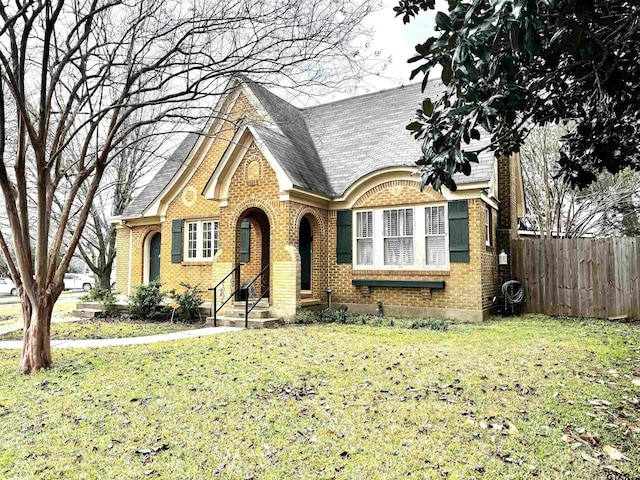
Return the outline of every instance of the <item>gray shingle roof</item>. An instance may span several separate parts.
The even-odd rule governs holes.
[[[194,146],[200,135],[195,133],[189,133],[182,141],[151,180],[142,191],[123,212],[122,216],[127,218],[140,216],[146,207],[150,205],[168,184],[187,158]]]
[[[308,190],[327,195],[332,195],[331,184],[324,166],[319,157],[306,124],[303,111],[299,109],[272,93],[262,86],[248,79],[242,78],[243,83],[248,86],[274,121],[275,125],[271,125],[268,132],[263,128],[259,130],[267,136],[263,139],[270,151],[273,148],[279,151],[279,155],[272,151],[281,166],[295,185]],[[277,133],[283,138],[278,138]]]
[[[420,84],[414,84],[309,108],[303,110],[306,122],[320,157],[329,176],[334,194],[339,196],[357,179],[369,173],[386,167],[397,166],[415,166],[415,162],[421,155],[421,144],[412,137],[406,127],[414,119],[415,113],[425,97],[437,98],[444,87],[440,82],[430,81],[424,93],[421,91]],[[493,170],[493,155],[490,151],[480,155],[478,166],[473,164],[471,176],[457,174],[453,177],[458,184],[463,184],[490,180]],[[475,149],[489,142],[488,135],[480,141],[470,145],[470,149]]]
[[[392,166],[414,166],[421,154],[421,146],[405,128],[412,120],[425,97],[437,98],[444,88],[440,81],[430,81],[423,94],[419,84],[414,84],[303,109],[299,109],[249,79],[240,79],[250,89],[273,120],[273,124],[253,125],[254,130],[287,174],[295,186],[328,196],[340,196],[355,180],[375,171]],[[129,217],[141,215],[144,209],[155,200],[188,157],[200,135],[192,133],[186,137],[148,185],[126,210],[122,216]],[[494,170],[494,158],[491,150],[479,154],[479,163],[472,166],[471,175],[456,174],[453,179],[460,185],[490,180]],[[475,150],[489,143],[489,135],[485,133],[480,141],[471,143],[469,150]]]

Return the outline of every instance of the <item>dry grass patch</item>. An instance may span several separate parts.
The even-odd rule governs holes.
[[[352,325],[318,325],[262,331],[243,331],[191,340],[132,347],[55,351],[55,369],[28,377],[15,374],[19,352],[0,351],[0,477],[13,478],[267,478],[381,478],[547,478],[604,479],[613,469],[637,478],[640,474],[640,388],[632,382],[640,376],[638,330],[599,321],[560,320],[528,316],[476,325],[454,325],[446,332]],[[612,446],[629,460],[609,458]]]
[[[115,318],[111,319],[97,319],[83,320],[65,323],[56,323],[51,325],[51,340],[72,340],[118,338],[124,338],[156,335],[203,327],[203,324],[191,324],[164,322],[146,322],[127,319]],[[0,336],[0,341],[9,340],[21,340],[23,335],[21,328]]]

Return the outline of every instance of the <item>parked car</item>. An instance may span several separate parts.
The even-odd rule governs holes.
[[[64,288],[67,290],[81,289],[85,291],[88,291],[92,289],[95,283],[93,278],[86,275],[78,274],[67,273],[64,277]]]
[[[7,277],[3,277],[5,278],[0,278],[0,294],[9,294],[14,296],[18,296],[18,290],[11,278]]]

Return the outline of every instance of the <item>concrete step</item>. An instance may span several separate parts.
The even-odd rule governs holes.
[[[256,307],[257,308],[268,308],[269,306],[269,300],[267,299],[261,299],[258,303]],[[240,308],[244,309],[245,307],[245,301],[235,301],[231,304],[233,308]],[[256,299],[249,299],[249,306],[253,305],[256,301]]]
[[[90,309],[94,309],[101,310],[104,306],[99,302],[79,302],[76,306],[76,310]],[[119,311],[125,311],[129,308],[127,304],[120,304],[118,303],[113,306]]]
[[[252,329],[271,328],[279,326],[285,322],[278,318],[250,318],[248,322],[248,328]],[[223,316],[219,316],[217,319],[217,326],[224,326],[240,328],[245,328],[245,318],[240,318]],[[208,317],[206,320],[206,325],[213,326],[213,317]]]
[[[270,315],[269,308],[257,307],[249,313],[249,318],[269,318]],[[245,318],[245,310],[244,306],[241,308],[234,308],[228,309],[224,311],[224,316],[228,317],[239,318]]]
[[[306,307],[317,306],[321,305],[321,301],[320,299],[310,298],[302,298],[300,301],[300,307]]]
[[[81,318],[88,318],[86,319],[96,318],[103,311],[99,309],[95,309],[86,308],[82,309],[77,309],[72,311],[70,315]]]

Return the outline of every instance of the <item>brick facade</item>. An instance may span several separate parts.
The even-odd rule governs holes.
[[[148,239],[156,232],[162,232],[160,278],[166,288],[179,288],[180,281],[199,285],[205,290],[220,280],[239,262],[240,232],[244,218],[250,221],[250,260],[243,265],[240,278],[225,282],[225,293],[231,292],[237,281],[245,283],[257,275],[266,264],[270,265],[269,280],[271,312],[291,321],[301,303],[299,237],[300,222],[306,217],[312,228],[312,265],[310,298],[327,304],[327,289],[331,287],[333,306],[345,305],[353,311],[374,312],[378,302],[383,302],[386,314],[436,315],[477,322],[487,317],[498,277],[497,254],[506,244],[513,231],[515,210],[512,179],[514,168],[508,159],[498,162],[500,207],[490,246],[485,245],[485,212],[488,204],[481,198],[480,188],[475,195],[467,195],[470,262],[450,264],[447,270],[358,270],[351,264],[338,264],[336,260],[336,211],[345,203],[321,202],[282,199],[277,173],[256,143],[251,143],[230,175],[227,199],[223,201],[205,199],[202,193],[221,159],[230,148],[237,120],[259,117],[248,98],[241,94],[208,150],[192,172],[188,172],[184,185],[162,200],[166,205],[165,214],[149,225],[118,225],[116,288],[122,293],[131,293],[133,287],[145,281]],[[220,248],[211,261],[171,263],[172,223],[174,219],[189,220],[210,220],[220,222]],[[382,178],[350,200],[349,208],[383,207],[388,206],[441,204],[448,199],[429,187],[421,192],[415,178],[386,181]],[[381,287],[354,287],[351,281],[358,278],[377,279],[445,281],[445,289]],[[259,295],[266,284],[256,289]]]

